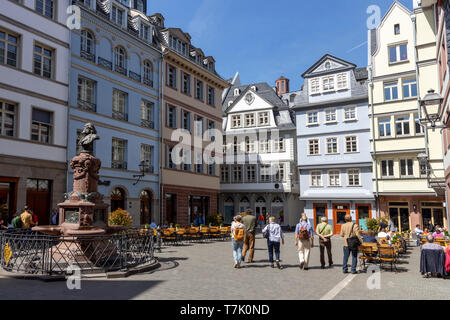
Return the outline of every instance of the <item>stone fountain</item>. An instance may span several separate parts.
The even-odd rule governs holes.
[[[80,140],[78,144],[82,146],[82,151],[71,160],[70,166],[73,170],[73,191],[65,194],[65,201],[58,204],[59,212],[59,226],[36,226],[31,229],[43,234],[52,235],[58,235],[71,236],[69,241],[62,241],[51,251],[57,253],[62,258],[69,260],[76,259],[77,262],[91,260],[98,260],[99,256],[88,254],[89,248],[93,246],[92,240],[85,240],[90,236],[112,233],[126,229],[126,227],[118,226],[108,226],[108,204],[103,202],[103,196],[98,191],[99,170],[101,166],[101,161],[93,155],[93,145],[94,141],[99,139],[94,126],[90,123],[86,123],[81,134]],[[102,246],[102,242],[95,242],[96,252],[102,251],[105,256],[112,256],[114,248],[107,243],[103,249],[99,250],[98,246]]]

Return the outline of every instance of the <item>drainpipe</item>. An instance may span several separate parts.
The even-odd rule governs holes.
[[[163,175],[162,152],[164,152],[163,143],[163,113],[165,109],[164,106],[164,89],[163,78],[164,58],[169,52],[169,51],[165,54],[161,49],[161,58],[159,72],[159,131],[159,142],[160,146],[159,151],[159,189],[160,193],[159,214],[159,224],[162,225],[163,203],[164,194],[163,191],[163,182],[162,184]]]
[[[378,171],[378,167],[376,159],[376,154],[375,131],[375,121],[374,117],[373,94],[373,88],[372,59],[370,50],[371,38],[371,32],[369,29],[368,34],[368,63],[369,61],[368,68],[369,87],[370,99],[371,116],[372,126],[372,134],[373,148],[375,163],[375,175],[376,185],[375,183],[376,191],[376,197],[377,217],[380,217],[379,193]]]

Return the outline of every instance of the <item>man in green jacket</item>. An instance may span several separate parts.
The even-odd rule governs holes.
[[[246,228],[246,232],[244,240],[244,245],[242,253],[242,261],[245,261],[245,257],[248,249],[249,252],[248,263],[252,263],[253,261],[254,252],[255,236],[257,220],[255,216],[253,215],[253,211],[250,209],[246,209],[246,215],[242,218],[242,222],[245,226]]]
[[[333,235],[333,231],[331,225],[327,224],[328,220],[326,216],[321,218],[321,223],[317,225],[316,229],[316,233],[319,237],[320,256],[321,268],[324,269],[325,267],[325,261],[324,252],[326,247],[328,257],[329,267],[332,267],[333,263],[331,248],[331,238]]]

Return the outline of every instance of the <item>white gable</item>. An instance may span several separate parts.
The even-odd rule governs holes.
[[[344,65],[330,59],[327,59],[320,65],[312,71],[310,72],[313,73],[321,72],[325,71],[339,68],[346,67],[346,65]]]
[[[229,113],[242,112],[258,110],[267,109],[271,109],[274,107],[273,106],[262,98],[257,94],[251,91],[247,91],[247,92],[243,97],[239,98],[240,100],[227,112]],[[252,102],[249,98],[250,103],[247,102],[246,96],[248,95],[251,94],[253,99],[252,98]]]

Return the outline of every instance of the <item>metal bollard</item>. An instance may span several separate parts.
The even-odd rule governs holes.
[[[157,249],[160,254],[161,252],[162,241],[161,238],[161,230],[159,226],[157,227],[156,244],[155,249]]]

